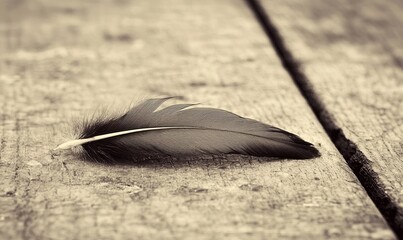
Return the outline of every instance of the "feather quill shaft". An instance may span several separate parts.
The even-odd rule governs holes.
[[[255,120],[244,118],[230,112],[218,109],[191,107],[195,104],[176,104],[157,110],[161,104],[170,98],[150,99],[132,108],[121,116],[92,119],[83,122],[78,138],[59,145],[55,150],[60,150],[72,148],[81,145],[84,153],[87,158],[95,161],[110,162],[131,161],[145,156],[166,155],[176,156],[206,154],[227,154],[232,153],[259,156],[302,159],[316,157],[320,155],[317,149],[310,143],[291,133]]]
[[[92,142],[100,140],[124,135],[134,133],[149,131],[161,130],[174,129],[185,129],[194,128],[192,127],[155,127],[151,128],[146,128],[129,130],[116,132],[105,134],[99,135],[89,138],[71,140],[57,146],[54,150],[55,151],[60,150],[64,150],[68,149],[85,144],[86,143]]]

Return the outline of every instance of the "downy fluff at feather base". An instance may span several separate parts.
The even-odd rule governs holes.
[[[125,162],[149,156],[165,155],[174,156],[188,156],[206,154],[237,154],[284,158],[304,159],[316,157],[320,155],[317,149],[310,143],[303,140],[298,136],[283,130],[252,119],[244,118],[228,111],[211,108],[191,107],[195,104],[177,104],[158,110],[161,104],[170,98],[148,99],[132,108],[123,115],[115,117],[101,117],[83,121],[78,139],[60,145],[55,149],[67,149],[81,145],[86,158],[98,162]]]

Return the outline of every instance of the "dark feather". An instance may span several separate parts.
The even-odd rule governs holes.
[[[91,119],[81,125],[82,129],[78,138],[82,139],[110,133],[136,129],[159,127],[176,127],[169,129],[164,129],[132,133],[89,142],[82,145],[85,155],[91,160],[105,162],[118,162],[136,159],[151,155],[168,155],[175,156],[209,154],[240,154],[271,157],[305,159],[319,156],[318,150],[310,143],[293,134],[272,126],[250,119],[244,118],[227,111],[210,108],[189,108],[194,104],[179,104],[170,106],[163,109],[157,110],[160,105],[169,98],[150,99],[132,108],[126,113],[119,117]]]

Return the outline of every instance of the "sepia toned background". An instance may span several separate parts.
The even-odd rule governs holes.
[[[0,0],[0,239],[396,239],[403,236],[403,124],[403,3],[391,0],[384,1],[254,0],[75,0],[68,1],[35,0]],[[72,137],[71,123],[104,106],[123,108],[142,99],[180,95],[169,103],[200,103],[205,106],[220,108],[273,125],[294,133],[315,145],[322,157],[306,160],[260,158],[240,155],[194,157],[183,159],[152,159],[148,162],[122,165],[108,165],[86,162],[70,151],[57,155],[51,155],[51,149]]]

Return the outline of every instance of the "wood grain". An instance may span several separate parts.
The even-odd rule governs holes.
[[[262,1],[263,5],[273,24],[283,38],[283,43],[295,60],[294,66],[302,77],[308,81],[302,86],[307,91],[312,91],[308,95],[316,106],[318,114],[328,131],[379,207],[387,217],[399,236],[403,238],[403,146],[402,142],[403,130],[403,50],[403,2],[391,0],[385,1],[320,1],[316,0],[300,1]]]
[[[283,67],[252,14],[243,1],[189,1],[185,0],[135,1],[53,1],[47,0],[25,1],[3,1],[1,31],[0,80],[1,88],[1,130],[0,235],[6,239],[277,239],[391,239],[395,237],[357,179],[326,135],[305,101]],[[131,100],[168,95],[184,96],[178,102],[201,102],[206,105],[225,109],[287,129],[314,143],[321,151],[322,157],[310,160],[279,160],[241,156],[211,157],[182,159],[155,159],[143,164],[110,166],[84,162],[69,152],[52,157],[48,151],[69,138],[71,117],[81,118],[88,111],[112,102],[114,106],[125,107]]]

